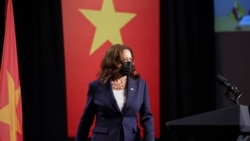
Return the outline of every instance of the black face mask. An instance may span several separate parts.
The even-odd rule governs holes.
[[[132,62],[122,62],[122,65],[120,70],[120,74],[124,76],[127,75],[128,76],[132,71]]]

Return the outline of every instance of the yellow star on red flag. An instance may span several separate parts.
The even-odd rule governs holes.
[[[17,107],[20,100],[20,86],[16,89],[15,90],[15,86],[13,78],[10,74],[11,73],[7,72],[7,81],[8,89],[7,87],[8,93],[8,104],[0,110],[0,122],[2,122],[9,125],[10,129],[10,141],[17,141],[16,135],[16,131],[17,132],[21,134],[22,134],[22,131],[20,122],[16,112]]]
[[[115,11],[114,6],[112,0],[104,0],[101,10],[96,10],[80,9],[80,11],[96,28],[96,29],[95,33],[90,52],[90,54],[94,53],[99,47],[108,40],[112,43],[123,43],[120,31],[121,28],[129,22],[132,18],[136,16],[137,15],[133,13],[117,12]]]

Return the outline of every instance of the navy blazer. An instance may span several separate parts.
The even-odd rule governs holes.
[[[128,81],[127,94],[127,98],[124,106],[122,111],[120,111],[114,96],[110,82],[104,85],[101,85],[99,80],[95,80],[89,84],[87,102],[79,123],[75,141],[87,141],[90,128],[93,123],[95,117],[96,120],[94,128],[93,128],[91,141],[120,141],[121,134],[120,130],[124,130],[124,141],[141,141],[140,130],[138,126],[138,121],[140,121],[140,124],[143,129],[143,141],[155,141],[154,131],[153,118],[152,114],[150,110],[150,104],[149,100],[148,87],[146,81],[142,79],[135,80],[129,77]]]

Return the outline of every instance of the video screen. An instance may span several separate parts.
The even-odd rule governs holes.
[[[215,24],[215,32],[227,32],[250,31],[250,0],[214,0],[214,8]]]

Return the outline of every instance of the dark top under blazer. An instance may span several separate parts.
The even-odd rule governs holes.
[[[89,84],[87,102],[79,123],[75,141],[87,141],[88,136],[91,125],[93,124],[94,118],[96,116],[95,126],[92,132],[92,136],[91,141],[119,141],[121,128],[123,128],[124,134],[124,141],[140,141],[140,131],[138,125],[138,117],[143,128],[143,141],[155,141],[154,131],[153,118],[152,114],[150,110],[150,106],[147,83],[142,79],[134,80],[129,77],[127,91],[128,89],[127,98],[125,104],[122,111],[120,111],[114,96],[111,86],[110,82],[104,85],[101,85],[99,80],[95,80]]]

